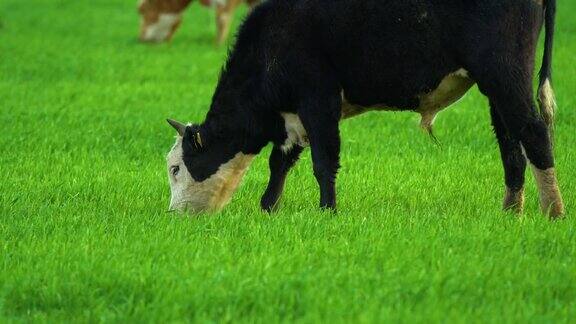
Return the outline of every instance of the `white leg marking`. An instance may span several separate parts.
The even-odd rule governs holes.
[[[564,212],[564,208],[562,199],[558,185],[555,170],[553,167],[545,170],[541,170],[531,165],[538,189],[540,200],[540,205],[543,212],[548,214],[552,217],[556,217],[561,216]]]
[[[162,41],[166,39],[170,34],[174,25],[178,23],[181,18],[181,14],[160,14],[157,22],[148,26],[144,33],[144,39],[150,41]]]

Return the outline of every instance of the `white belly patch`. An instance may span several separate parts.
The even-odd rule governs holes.
[[[460,69],[446,76],[441,82],[436,89],[430,92],[419,96],[420,101],[420,105],[416,111],[421,114],[421,127],[430,132],[432,131],[432,125],[437,114],[437,113],[451,105],[462,98],[470,88],[474,85],[474,81],[469,78],[467,70]]]
[[[309,142],[307,134],[304,128],[298,115],[293,113],[280,113],[285,122],[285,126],[287,137],[284,143],[281,147],[282,151],[287,152],[292,149],[294,145],[298,145],[302,147],[306,147],[309,146]]]

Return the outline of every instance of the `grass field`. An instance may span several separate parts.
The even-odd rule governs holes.
[[[136,42],[138,23],[134,1],[1,0],[0,11],[0,322],[11,321],[234,321],[259,322],[299,320],[305,322],[573,322],[576,317],[575,139],[576,91],[576,2],[560,1],[555,52],[555,84],[559,105],[556,152],[559,178],[568,213],[565,220],[552,223],[539,213],[533,178],[528,176],[526,210],[522,218],[499,211],[505,185],[497,145],[491,130],[487,102],[476,89],[436,120],[436,134],[442,145],[438,147],[418,129],[418,116],[410,113],[373,113],[342,123],[342,167],[338,180],[339,215],[317,211],[318,191],[312,172],[309,150],[290,176],[279,213],[270,216],[259,211],[258,200],[266,185],[268,148],[257,158],[229,207],[219,214],[200,218],[180,217],[166,213],[169,197],[164,158],[173,142],[174,132],[164,121],[166,117],[200,122],[206,112],[227,50],[213,47],[213,14],[195,5],[186,15],[184,25],[170,45],[148,46]]]

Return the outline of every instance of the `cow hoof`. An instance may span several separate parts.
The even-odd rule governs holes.
[[[540,204],[542,212],[552,218],[560,218],[564,213],[564,208],[563,201],[557,181],[554,167],[544,170],[533,167],[533,171],[538,188]]]
[[[564,207],[561,197],[559,200],[553,201],[541,204],[542,210],[543,213],[547,215],[552,219],[558,219],[563,217],[564,215]]]
[[[506,188],[505,196],[503,203],[503,209],[506,211],[511,211],[518,214],[522,213],[524,205],[524,190],[525,189],[521,188],[515,191],[507,187]]]
[[[336,215],[337,213],[337,209],[335,205],[320,205],[320,210],[323,212],[328,212],[328,213]]]
[[[266,212],[271,213],[275,212],[278,208],[279,197],[278,195],[270,194],[267,191],[262,197],[260,203],[261,209]]]

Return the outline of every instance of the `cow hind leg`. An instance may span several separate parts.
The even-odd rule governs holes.
[[[494,103],[491,103],[491,116],[494,129],[499,145],[504,171],[506,189],[503,204],[503,209],[513,211],[517,213],[522,213],[524,202],[524,188],[526,163],[526,159],[522,151],[520,140],[513,138],[506,128],[496,108]]]
[[[300,146],[295,146],[285,153],[279,146],[274,146],[269,159],[270,177],[267,188],[261,199],[261,208],[267,212],[271,212],[275,209],[283,191],[286,177],[289,171],[295,164],[298,160],[303,148]]]
[[[487,95],[512,138],[520,141],[521,146],[531,164],[538,188],[540,199],[540,204],[542,211],[552,217],[558,217],[564,214],[564,207],[557,180],[551,142],[548,127],[537,111],[532,93],[531,73],[516,70],[506,73],[506,69],[498,69],[499,73],[492,74],[490,78],[478,81],[481,91]]]

